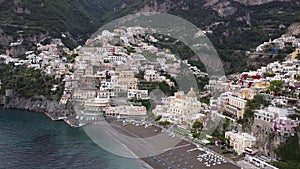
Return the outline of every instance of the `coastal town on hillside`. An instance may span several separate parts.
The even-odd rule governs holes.
[[[175,135],[192,141],[198,145],[210,145],[214,153],[209,152],[204,155],[195,158],[207,168],[221,168],[222,164],[234,159],[239,167],[248,168],[277,168],[271,164],[278,160],[274,149],[289,138],[299,132],[300,119],[298,114],[300,110],[300,39],[293,36],[283,36],[259,45],[254,52],[249,54],[257,54],[268,53],[275,55],[281,50],[291,46],[294,50],[282,60],[270,63],[258,69],[209,80],[207,85],[201,90],[194,86],[181,90],[176,81],[182,69],[187,67],[195,79],[208,78],[208,73],[201,71],[198,67],[193,65],[186,60],[182,60],[168,49],[161,49],[152,44],[158,41],[154,36],[147,34],[146,28],[136,27],[123,27],[110,32],[106,30],[93,39],[89,39],[83,47],[79,47],[71,51],[64,47],[60,39],[53,39],[50,44],[37,44],[39,53],[28,51],[22,59],[11,58],[7,55],[0,55],[4,63],[8,64],[12,63],[16,66],[24,65],[41,71],[56,78],[62,78],[64,82],[64,90],[59,102],[63,105],[72,104],[80,111],[70,118],[66,117],[53,117],[63,119],[71,125],[81,126],[91,124],[95,124],[103,117],[113,117],[122,121],[124,126],[130,124],[152,124],[164,128],[170,128],[171,136]],[[205,131],[214,127],[214,132],[202,135],[197,132]],[[54,85],[51,90],[56,91],[58,86]],[[163,165],[158,159],[157,165]],[[212,127],[212,123],[219,125]],[[17,42],[10,45],[18,45]],[[65,55],[61,56],[62,51]],[[185,168],[194,168],[190,166]]]

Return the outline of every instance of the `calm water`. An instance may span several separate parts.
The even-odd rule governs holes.
[[[25,169],[30,168],[45,169],[50,168],[69,168],[74,169],[78,168],[89,169],[95,168],[104,169],[138,169],[142,168],[139,161],[132,159],[122,158],[112,154],[100,148],[90,140],[82,129],[78,128],[71,128],[63,122],[54,122],[44,115],[43,114],[17,110],[7,110],[0,108],[0,168],[10,169],[19,168]]]

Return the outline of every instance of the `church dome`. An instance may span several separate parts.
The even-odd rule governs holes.
[[[190,97],[197,97],[196,93],[192,87],[191,89],[188,93],[187,96]]]

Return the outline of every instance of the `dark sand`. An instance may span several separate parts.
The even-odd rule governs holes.
[[[178,146],[182,145],[186,145],[188,146],[177,148],[175,148],[164,153],[158,156],[151,157],[142,159],[146,162],[151,166],[156,169],[167,169],[171,167],[173,169],[203,169],[207,168],[218,169],[239,169],[239,167],[226,161],[220,160],[222,162],[219,164],[213,162],[215,161],[209,162],[210,160],[215,158],[207,158],[207,161],[203,157],[201,162],[197,160],[197,156],[205,154],[205,152],[198,150],[196,150],[188,152],[188,150],[194,149],[197,147],[194,145],[192,145],[185,141],[182,141]],[[210,165],[208,168],[205,164],[206,161]]]
[[[197,156],[202,155],[207,153],[195,148],[198,148],[189,142],[183,140],[173,148],[168,150],[161,154],[153,157],[141,158],[147,163],[155,169],[204,169],[208,168],[215,169],[238,169],[241,168],[229,162],[224,158],[219,155],[208,155],[205,157],[201,157],[202,161],[197,160]],[[139,137],[144,138],[153,136],[161,133],[162,129],[156,126],[151,126],[147,128],[143,125],[136,126],[135,124],[128,124],[125,126],[122,125],[122,122],[118,122],[109,118],[109,122],[113,128],[122,133],[132,137]],[[189,152],[187,151],[192,149],[195,149]],[[207,163],[211,166],[206,166]]]

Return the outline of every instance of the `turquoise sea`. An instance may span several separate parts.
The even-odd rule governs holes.
[[[141,162],[135,159],[123,158],[110,153],[97,146],[85,133],[82,128],[71,128],[63,122],[53,122],[48,117],[43,114],[19,110],[8,110],[0,108],[0,169],[55,169],[53,168],[88,169],[138,169],[142,168]]]

